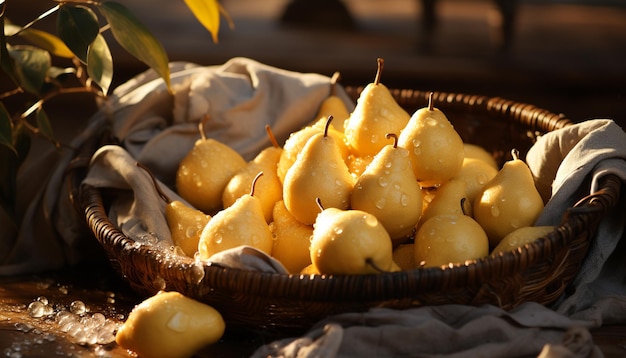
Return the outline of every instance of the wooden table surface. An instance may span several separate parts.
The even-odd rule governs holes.
[[[10,357],[39,357],[62,356],[85,357],[133,357],[130,353],[113,342],[106,344],[82,344],[59,324],[59,312],[71,312],[77,301],[83,302],[86,308],[85,317],[93,317],[97,314],[102,314],[113,325],[121,325],[134,305],[142,301],[142,297],[135,294],[128,286],[106,263],[96,260],[96,263],[44,274],[0,278],[0,355]],[[227,332],[221,341],[198,352],[197,357],[245,357],[250,355],[256,348],[265,343],[263,338],[256,335]],[[626,357],[626,326],[606,326],[592,331],[594,341],[607,357]],[[37,318],[30,316],[28,306],[39,299],[48,304],[53,309],[52,314]]]

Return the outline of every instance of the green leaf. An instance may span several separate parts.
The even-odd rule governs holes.
[[[96,14],[88,7],[78,5],[66,4],[59,9],[56,24],[57,32],[62,40],[67,46],[83,63],[87,63],[87,55],[89,47],[99,33],[99,26]]]
[[[185,0],[186,5],[192,12],[196,18],[212,35],[213,42],[218,43],[218,35],[220,24],[220,8],[217,0]]]
[[[0,144],[6,147],[11,150],[17,155],[17,150],[14,148],[12,139],[13,135],[13,130],[12,125],[11,118],[3,103],[0,102]]]
[[[45,81],[46,75],[48,70],[51,66],[51,60],[50,55],[47,51],[31,46],[20,46],[18,47],[9,47],[8,50],[9,55],[14,61],[17,74],[17,78],[20,86],[28,92],[35,94],[39,93]]]
[[[74,54],[73,53],[60,38],[50,33],[34,29],[27,29],[19,33],[19,35],[35,45],[38,46],[56,56],[64,58],[73,58]]]
[[[55,137],[53,131],[51,124],[48,117],[43,108],[39,107],[36,112],[36,121],[39,132],[47,138],[53,141]]]
[[[111,28],[113,35],[120,45],[133,56],[146,64],[159,74],[164,80],[169,90],[171,91],[169,63],[168,57],[163,47],[160,43],[138,19],[124,6],[116,2],[109,1],[104,2],[99,5],[100,10],[107,20]]]
[[[93,79],[100,87],[106,96],[112,81],[113,73],[113,63],[111,54],[108,46],[103,36],[98,35],[90,47],[88,53],[87,69],[89,77]]]

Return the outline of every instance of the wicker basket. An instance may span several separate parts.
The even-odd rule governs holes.
[[[198,265],[193,259],[166,255],[155,248],[137,245],[113,225],[107,216],[107,199],[110,194],[91,187],[75,188],[87,223],[111,260],[112,265],[140,294],[152,295],[160,289],[175,290],[213,306],[222,313],[230,329],[247,329],[278,333],[305,329],[326,316],[344,312],[364,311],[372,307],[404,308],[453,303],[474,305],[493,304],[508,310],[529,300],[547,304],[555,301],[567,288],[585,258],[591,240],[601,219],[616,204],[621,182],[610,176],[602,184],[600,192],[592,197],[581,198],[580,202],[565,213],[562,224],[550,234],[530,245],[500,256],[481,259],[471,263],[443,268],[423,268],[410,271],[370,275],[300,276],[252,272],[206,264]],[[491,97],[436,92],[433,96],[438,106],[448,117],[465,142],[478,144],[489,150],[502,163],[512,148],[518,148],[523,156],[539,135],[572,124],[568,119],[532,105]],[[427,104],[429,92],[393,89],[392,93],[400,105],[410,113]],[[355,100],[362,88],[348,87],[348,92]]]

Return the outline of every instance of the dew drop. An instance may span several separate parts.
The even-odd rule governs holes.
[[[365,222],[366,224],[373,227],[374,225],[375,227],[378,223],[378,221],[377,219],[374,215],[366,215],[364,216]]]
[[[40,301],[32,301],[28,306],[27,311],[30,317],[36,318],[43,317],[44,315],[44,309],[46,305],[44,304]]]
[[[400,201],[401,206],[404,207],[408,206],[409,202],[409,199],[407,195],[403,193],[401,196]]]
[[[70,303],[70,312],[77,315],[81,315],[85,314],[86,311],[86,307],[83,301],[77,300],[74,301]]]
[[[377,143],[378,141],[378,136],[376,134],[372,134],[370,138],[370,142],[373,143]]]
[[[383,176],[382,176],[378,178],[378,183],[381,187],[385,187],[388,186],[389,182],[387,178]]]
[[[336,235],[341,235],[343,232],[343,228],[341,227],[334,227],[334,229],[333,230]]]
[[[25,323],[21,322],[18,322],[14,324],[14,326],[17,330],[22,332],[27,333],[33,330],[34,327]]]
[[[385,198],[379,198],[375,203],[376,208],[380,209],[381,210],[385,207],[386,203],[386,202]]]
[[[500,215],[500,211],[498,206],[496,204],[492,204],[494,205],[491,205],[491,215],[494,217],[498,217]]]
[[[197,234],[198,230],[197,228],[192,226],[188,226],[186,229],[185,234],[187,238],[191,238],[195,236]]]

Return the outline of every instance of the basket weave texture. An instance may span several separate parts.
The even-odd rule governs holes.
[[[531,244],[517,250],[497,256],[443,268],[422,268],[408,271],[370,275],[317,275],[305,276],[255,272],[197,263],[191,258],[168,255],[155,246],[138,245],[113,225],[107,216],[107,201],[109,193],[89,186],[75,188],[88,225],[110,259],[113,266],[138,293],[151,295],[162,289],[175,290],[212,306],[223,315],[230,329],[242,328],[280,333],[306,329],[324,317],[338,313],[364,311],[373,307],[385,307],[401,309],[425,305],[456,304],[480,305],[492,304],[508,310],[530,300],[548,305],[565,292],[586,256],[589,245],[602,218],[616,204],[621,182],[609,175],[601,185],[600,191],[592,196],[585,197],[563,215],[563,221],[553,232]],[[490,151],[501,165],[512,148],[518,149],[522,158],[539,135],[570,125],[571,121],[563,116],[526,104],[495,97],[436,92],[433,97],[437,107],[445,113],[465,142],[480,145]],[[410,113],[428,104],[429,91],[390,89],[396,101]],[[362,87],[347,87],[348,94],[356,101]]]

